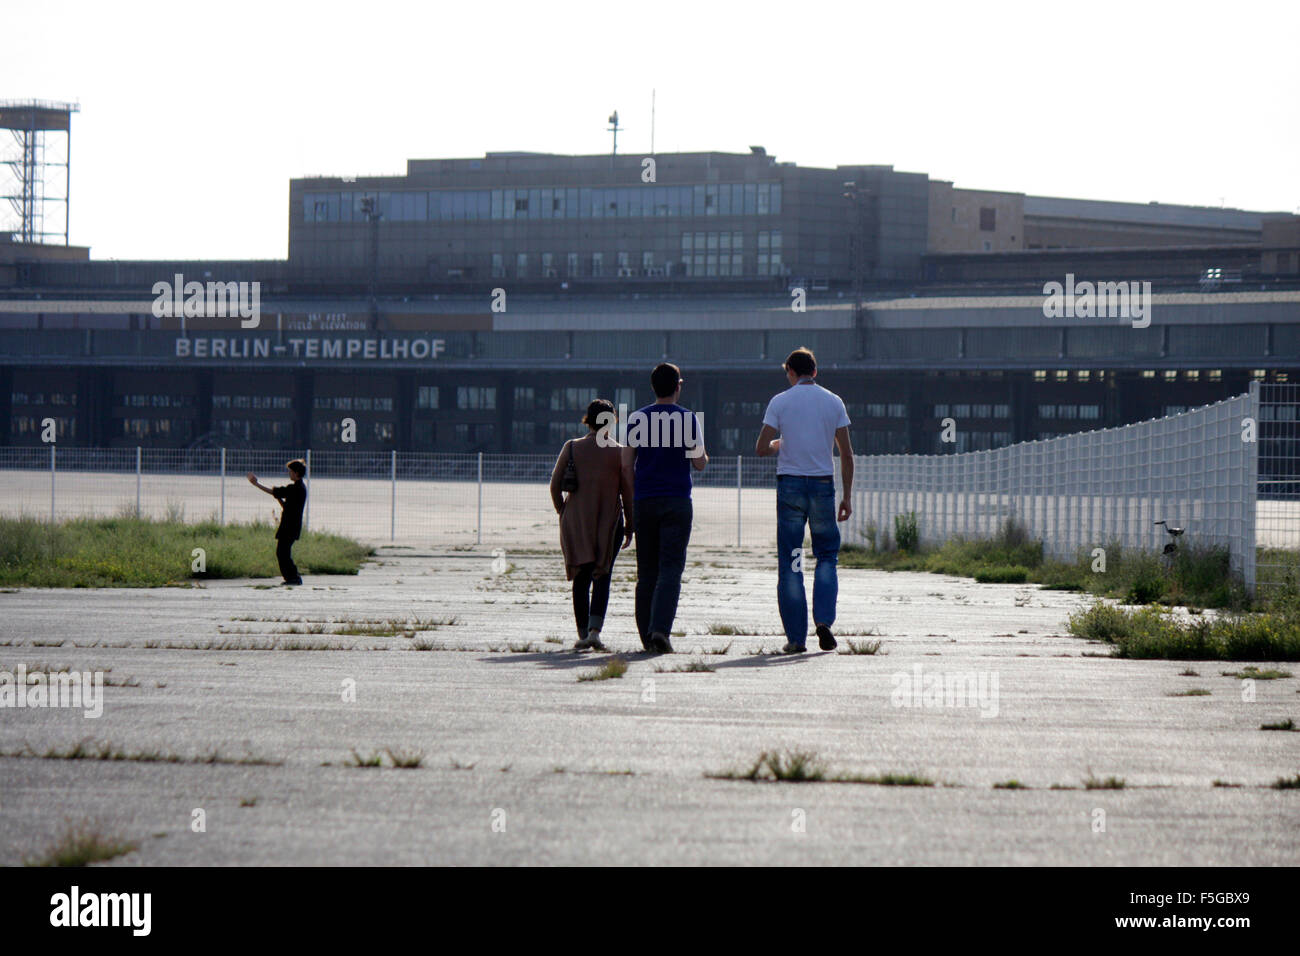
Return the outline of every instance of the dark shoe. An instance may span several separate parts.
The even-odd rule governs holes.
[[[284,583],[285,586],[293,586],[302,585],[303,583],[302,578],[298,578],[293,580],[286,580]]]
[[[822,624],[816,624],[816,632],[819,639],[819,645],[821,650],[826,651],[834,650],[837,646],[837,642],[829,626]]]
[[[651,634],[649,641],[653,652],[660,653],[674,653],[669,637],[665,634]]]
[[[607,649],[600,640],[599,631],[590,631],[586,637],[578,640],[574,646],[574,650],[580,651],[589,649],[600,651]]]
[[[782,649],[782,653],[787,654],[800,654],[806,651],[805,645],[801,644],[796,644],[792,642],[788,642]]]

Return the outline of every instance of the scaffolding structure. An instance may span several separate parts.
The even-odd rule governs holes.
[[[0,237],[19,243],[35,244],[61,241],[66,247],[69,238],[70,196],[71,115],[79,110],[79,104],[32,100],[28,101],[0,101],[0,212],[6,215],[0,222]]]

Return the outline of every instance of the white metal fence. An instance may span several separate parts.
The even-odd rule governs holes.
[[[930,456],[892,455],[855,458],[854,507],[848,538],[866,544],[870,527],[893,534],[895,516],[916,512],[921,543],[936,544],[955,536],[992,537],[1011,516],[1044,542],[1045,555],[1063,559],[1115,542],[1127,547],[1161,550],[1169,539],[1157,520],[1186,530],[1181,542],[1227,546],[1233,567],[1253,590],[1255,579],[1257,444],[1243,439],[1243,420],[1258,421],[1259,393],[1256,387],[1251,392],[1167,418],[972,453]]]
[[[264,485],[286,483],[285,462],[298,457],[308,462],[309,492],[304,519],[308,529],[341,533],[375,543],[392,542],[410,546],[534,548],[558,546],[558,527],[548,488],[555,457],[541,455],[417,453],[328,450],[142,449],[59,448],[49,447],[0,448],[0,513],[52,519],[129,514],[223,523],[278,520],[278,504],[246,483],[245,474],[253,471]],[[775,459],[713,456],[706,472],[695,472],[693,545],[767,547],[775,544]]]
[[[845,531],[845,542],[866,544],[869,526],[892,534],[895,516],[916,511],[922,543],[935,544],[957,535],[990,537],[1012,516],[1043,541],[1047,555],[1066,559],[1112,542],[1159,551],[1168,539],[1158,520],[1185,529],[1183,543],[1224,545],[1248,587],[1256,583],[1256,544],[1262,581],[1296,577],[1300,542],[1300,385],[1253,385],[1249,393],[1164,419],[966,454],[860,456],[855,459],[854,514]],[[441,547],[554,548],[559,535],[547,485],[555,459],[550,456],[343,451],[199,449],[97,449],[44,447],[0,448],[0,513],[53,519],[126,513],[223,522],[278,519],[278,505],[244,482],[248,471],[270,485],[285,482],[284,462],[299,456],[310,464],[306,526],[372,541]],[[707,471],[695,474],[693,545],[775,547],[775,458],[713,457]],[[1258,424],[1254,442],[1242,424],[1249,418]]]

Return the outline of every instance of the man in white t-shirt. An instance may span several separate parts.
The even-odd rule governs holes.
[[[851,490],[854,470],[847,411],[840,397],[816,384],[816,358],[808,348],[792,351],[783,366],[791,387],[770,399],[755,448],[758,456],[777,455],[778,606],[787,638],[784,653],[801,653],[805,650],[808,620],[803,574],[803,543],[806,524],[810,532],[815,559],[813,610],[815,627],[821,650],[832,650],[838,645],[832,633],[837,599],[837,561],[841,538],[837,523],[851,517]],[[835,446],[839,452],[842,480],[842,496],[836,512],[833,471]]]

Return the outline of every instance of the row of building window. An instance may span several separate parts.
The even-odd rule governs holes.
[[[959,420],[975,419],[1004,418],[1010,418],[1010,408],[1008,404],[935,404],[931,406],[930,411],[931,416],[938,419],[950,417]]]
[[[315,396],[313,403],[314,409],[341,411],[394,411],[394,401],[391,397],[353,396]]]
[[[75,406],[77,402],[77,392],[25,392],[13,391],[11,395],[11,403],[16,406],[20,405],[53,406]]]
[[[743,252],[710,252],[684,253],[680,262],[669,260],[657,265],[654,252],[646,249],[637,260],[627,251],[616,252],[612,270],[607,266],[605,254],[601,252],[592,253],[585,260],[577,253],[568,253],[562,271],[553,252],[540,253],[540,265],[536,277],[551,278],[662,276],[684,275],[689,276],[739,277],[747,274]],[[491,278],[531,278],[534,262],[527,253],[516,253],[513,259],[513,272],[508,271],[506,254],[497,252],[491,256]],[[754,260],[754,274],[776,276],[789,274],[779,251],[759,251]]]
[[[372,442],[389,445],[395,441],[396,425],[392,420],[377,420],[362,423],[353,437],[360,442]],[[343,432],[341,422],[332,420],[318,420],[313,421],[312,434],[315,443],[341,444]]]
[[[212,409],[221,409],[284,410],[292,409],[293,405],[292,397],[285,395],[275,395],[217,394],[213,393],[212,398]]]
[[[277,441],[286,444],[292,443],[294,432],[293,422],[284,420],[240,419],[218,419],[213,421],[212,428],[214,432],[251,442],[259,441],[264,442]]]
[[[1101,406],[1097,404],[1039,404],[1037,408],[1037,416],[1041,419],[1085,420],[1099,420],[1101,416]]]
[[[1203,370],[1192,369],[1159,371],[1147,369],[1140,372],[1141,378],[1149,380],[1161,379],[1166,382],[1185,381],[1199,381],[1220,382],[1222,378],[1222,370],[1217,369]],[[1115,371],[1086,370],[1034,370],[1032,374],[1033,381],[1038,382],[1054,381],[1058,382],[1073,381],[1106,381],[1108,376],[1113,380],[1115,376]],[[1265,376],[1264,370],[1257,370],[1253,376],[1262,380]]]
[[[159,440],[164,441],[187,442],[193,438],[194,425],[191,419],[178,419],[150,417],[148,418],[121,418],[121,437],[141,441]]]
[[[715,183],[684,186],[646,184],[630,187],[542,187],[521,189],[349,192],[311,192],[304,194],[304,221],[310,223],[366,222],[363,200],[371,200],[380,219],[391,222],[450,222],[512,220],[532,220],[780,215],[782,187],[780,183]]]
[[[195,407],[195,396],[188,394],[174,394],[166,393],[145,394],[135,393],[121,395],[121,406],[131,408],[184,408]]]
[[[50,416],[43,416],[13,415],[10,422],[11,426],[11,435],[15,439],[29,439],[33,444],[40,441],[44,430],[43,419]],[[67,439],[72,439],[76,437],[76,418],[71,416],[54,416],[56,438],[60,440]]]

